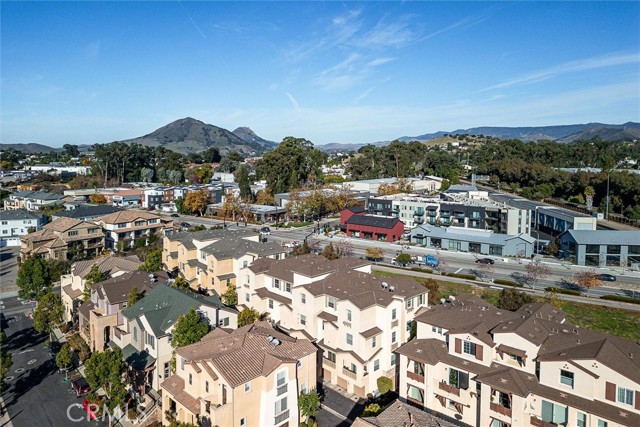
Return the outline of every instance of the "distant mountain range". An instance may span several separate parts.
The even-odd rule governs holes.
[[[257,155],[276,147],[276,143],[259,137],[250,129],[246,127],[237,128],[234,132],[188,117],[173,122],[156,130],[151,133],[141,137],[120,141],[128,144],[135,143],[147,146],[161,146],[167,149],[184,154],[201,152],[211,147],[216,147],[223,154],[235,151],[245,155]]]
[[[235,151],[245,155],[259,155],[277,147],[278,143],[258,137],[249,127],[239,127],[232,132],[222,128],[188,117],[173,122],[141,137],[120,141],[128,144],[133,143],[150,146],[162,146],[168,149],[185,154],[204,151],[210,147],[217,147],[223,155]],[[425,142],[448,135],[481,135],[504,139],[519,139],[525,141],[550,140],[562,143],[571,143],[581,140],[589,140],[596,136],[605,141],[636,140],[640,138],[640,123],[628,122],[621,125],[597,123],[535,127],[480,127],[454,130],[449,132],[443,131],[411,137],[406,135],[397,139],[401,141],[418,141]],[[0,150],[12,148],[27,153],[58,151],[62,148],[54,148],[41,144],[31,143],[29,144],[0,144]],[[354,151],[369,143],[331,143],[333,144],[318,145],[317,148],[324,151]],[[377,146],[387,145],[392,141],[378,141],[370,144]],[[83,153],[91,146],[80,146]]]

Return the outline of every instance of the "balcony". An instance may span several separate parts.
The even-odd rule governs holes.
[[[448,384],[444,382],[440,382],[439,385],[439,389],[455,395],[460,397],[460,389],[454,386]]]
[[[274,417],[274,425],[278,426],[277,425],[289,419],[289,410],[287,410],[278,415]]]
[[[465,214],[463,213],[455,212],[453,215],[454,218],[459,219],[463,219],[465,218]]]
[[[495,412],[499,413],[505,416],[510,418],[511,416],[511,409],[496,403],[491,402],[493,403],[490,403],[490,409]]]
[[[282,386],[277,387],[277,396],[279,396],[287,392],[288,388],[288,384],[284,383],[286,384],[280,385]]]
[[[353,372],[346,367],[343,367],[342,369],[342,373],[346,376],[352,379],[356,379],[357,377],[357,376],[356,372]]]
[[[422,217],[423,216],[425,212],[423,211],[419,211],[419,210],[414,212],[414,216],[418,217]]]
[[[326,358],[323,358],[323,366],[325,366],[329,368],[334,369],[336,368],[336,364],[335,362],[330,360]]]
[[[537,427],[557,427],[557,424],[550,422],[545,421],[534,416],[531,416],[530,421],[531,425]]]
[[[421,375],[412,371],[407,371],[407,377],[415,381],[422,383],[424,383],[424,375]]]
[[[449,218],[451,217],[451,213],[446,211],[441,211],[440,215],[442,219],[443,218]]]

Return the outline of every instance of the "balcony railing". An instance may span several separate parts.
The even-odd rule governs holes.
[[[288,384],[284,383],[286,384],[280,385],[282,386],[277,387],[277,396],[279,396],[287,392],[288,388]]]
[[[531,416],[530,421],[531,425],[532,425],[536,427],[557,427],[557,424],[550,422],[545,421],[534,416]]]
[[[424,383],[424,375],[421,375],[412,371],[407,371],[407,377],[413,380],[417,381],[421,383]]]
[[[439,389],[440,389],[445,391],[460,397],[460,389],[452,385],[443,382],[439,382]]]
[[[398,321],[397,319],[391,322],[391,328],[397,327],[398,325]]]
[[[343,367],[342,370],[343,374],[352,379],[356,379],[357,377],[357,376],[356,372],[353,372],[346,367]]]
[[[490,403],[490,409],[493,411],[501,414],[508,417],[511,417],[511,409],[496,403],[491,402],[493,403]]]
[[[274,417],[274,425],[276,425],[276,426],[281,423],[282,423],[288,419],[289,419],[289,410],[287,410]]]
[[[415,211],[414,214],[414,216],[422,216],[426,213],[423,211]]]
[[[336,368],[336,364],[335,362],[330,360],[326,358],[323,358],[323,365],[328,367],[332,369],[334,369]]]

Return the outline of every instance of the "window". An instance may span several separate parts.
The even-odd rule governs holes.
[[[408,385],[407,397],[415,401],[422,403],[424,402],[424,395],[422,390],[421,389],[411,385]]]
[[[379,370],[380,366],[380,362],[379,359],[375,359],[377,360],[374,360],[374,365],[372,366],[374,366],[373,370],[375,371]]]
[[[88,231],[89,232],[87,233],[94,234],[98,232],[98,228],[89,228]]]
[[[424,304],[424,294],[420,294],[419,296],[418,294],[418,305],[420,305]]]
[[[181,370],[183,370],[184,372],[185,360],[185,359],[181,357],[180,360],[181,358]]]
[[[302,383],[301,386],[301,394],[306,394],[308,390],[307,389],[306,383]]]
[[[68,236],[76,236],[78,235],[78,231],[77,230],[73,230],[68,232]]]
[[[208,393],[209,393],[209,382],[207,381],[205,381],[205,392]]]
[[[134,325],[133,330],[133,340],[136,341],[138,340],[137,335],[137,329]]]
[[[395,308],[393,309],[392,310],[392,317],[391,321],[396,320],[397,316],[397,312]]]
[[[291,283],[286,282],[285,285],[285,291],[289,293],[291,293]]]
[[[330,297],[327,297],[327,307],[334,309],[335,307],[335,299],[336,298],[328,296]]]
[[[396,362],[396,354],[392,354],[391,357],[391,365],[394,366],[395,366]]]
[[[584,413],[578,412],[577,415],[577,427],[586,427],[586,414]]]
[[[411,330],[412,322],[411,320],[406,322],[406,331],[410,331]]]
[[[373,336],[372,339],[372,348],[375,348],[377,345],[377,336]]]
[[[396,342],[396,331],[393,331],[391,335],[391,342],[394,343]]]
[[[633,406],[634,404],[634,391],[632,390],[621,387],[618,387],[617,392],[617,402]]]
[[[413,361],[413,372],[418,375],[423,376],[424,376],[424,368],[422,363],[415,361]]]
[[[283,397],[282,399],[276,401],[275,404],[275,408],[274,410],[276,415],[281,413],[287,410],[287,397]]]
[[[469,374],[449,367],[449,385],[462,389],[468,389]]]
[[[250,302],[250,295],[249,293],[245,293],[245,300],[246,302]]]
[[[351,322],[352,320],[352,313],[350,309],[348,309],[346,310],[347,316],[347,321]]]
[[[246,260],[243,261],[243,267],[241,268],[247,268],[248,264],[248,261]]]
[[[277,386],[279,387],[285,384],[285,373],[284,371],[277,373]]]
[[[336,362],[336,354],[330,351],[327,352],[327,356],[326,358],[330,361],[334,363]]]
[[[346,336],[346,341],[348,345],[353,345],[353,338],[352,334],[347,333]]]
[[[279,279],[274,279],[274,287],[278,289],[280,289],[280,283]]]
[[[189,373],[189,378],[188,376],[189,380],[189,385],[192,385],[192,375],[193,374]]]
[[[306,325],[306,316],[304,315],[300,315],[300,321],[301,325]]]
[[[357,368],[355,364],[351,362],[349,370],[354,373],[357,373]]]
[[[467,354],[475,356],[476,354],[476,344],[466,340],[465,339],[463,347],[463,351],[466,355]]]
[[[302,293],[301,296],[301,302],[302,304],[306,304],[306,294]]]
[[[406,308],[408,309],[412,309],[413,305],[413,298],[407,298],[406,303]]]
[[[569,371],[564,370],[560,370],[560,382],[565,385],[567,385],[573,388],[574,384],[574,373]]]
[[[117,226],[117,228],[126,228],[127,224],[125,223],[118,223]]]
[[[553,423],[560,425],[566,425],[567,421],[567,408],[568,407],[556,404],[543,400],[542,403],[542,417],[543,421]]]
[[[597,427],[608,427],[608,422],[603,420],[600,420],[599,418],[598,422]]]
[[[135,221],[134,225],[137,226],[142,226],[146,223],[143,221]]]
[[[245,427],[246,425],[246,418],[241,418],[240,421],[240,425],[241,427]]]
[[[247,392],[251,391],[251,382],[246,382],[244,385],[244,391]]]
[[[145,343],[151,347],[151,348],[155,349],[155,338],[154,336],[150,334],[145,332]]]
[[[170,375],[170,364],[171,363],[168,362],[164,363],[164,377],[165,379],[169,377]]]
[[[271,309],[273,309],[273,301],[274,300],[270,299],[268,301],[268,307]]]

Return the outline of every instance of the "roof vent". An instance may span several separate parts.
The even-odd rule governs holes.
[[[391,292],[394,292],[395,290],[395,286],[391,285],[389,288],[390,293]]]
[[[456,298],[453,296],[449,296],[449,300],[454,301],[455,301]]]
[[[279,342],[281,341],[275,338],[273,338],[272,343],[275,347],[276,346],[280,345],[281,342]]]
[[[441,298],[440,300],[441,304],[445,304],[446,303],[446,299],[445,298]]]
[[[388,283],[386,282],[382,282],[381,285],[383,289],[386,289],[388,287]]]
[[[274,339],[274,337],[270,335],[267,337],[267,341],[270,343],[272,343]]]

